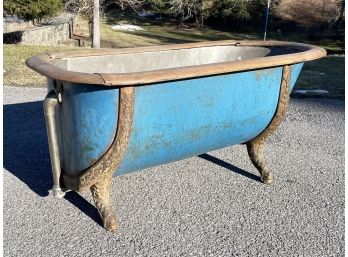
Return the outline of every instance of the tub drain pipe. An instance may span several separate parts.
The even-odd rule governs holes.
[[[48,140],[52,171],[53,179],[53,187],[52,189],[54,197],[59,198],[59,199],[64,197],[66,191],[60,185],[61,168],[58,144],[58,139],[55,118],[55,108],[59,105],[59,101],[56,94],[52,89],[47,95],[44,101],[44,109]]]

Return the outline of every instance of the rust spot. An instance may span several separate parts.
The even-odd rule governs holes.
[[[90,146],[85,146],[84,149],[84,151],[95,151],[95,148]]]
[[[275,68],[270,68],[272,69],[264,69],[253,71],[253,73],[255,77],[256,80],[259,81],[264,77],[273,75],[274,74],[276,70]]]
[[[232,126],[231,122],[225,122],[223,123],[222,124],[223,128],[226,129],[231,127]]]
[[[97,162],[99,159],[98,158],[94,158],[90,160],[89,163],[90,166]]]
[[[250,118],[252,119],[247,119],[241,122],[242,127],[243,126],[247,125],[251,125],[256,124],[256,118]]]
[[[181,135],[181,137],[186,139],[189,143],[194,142],[200,139],[201,138],[206,138],[206,134],[207,134],[214,129],[212,125],[210,124],[202,126],[201,127],[196,129],[192,131],[193,130],[188,131],[183,135]]]

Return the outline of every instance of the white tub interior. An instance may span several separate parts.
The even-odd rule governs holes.
[[[239,61],[271,55],[272,49],[267,47],[239,46],[213,46],[209,47],[205,47],[184,49],[161,51],[122,54],[98,56],[80,57],[76,57],[61,59],[56,61],[56,65],[70,71],[90,73],[125,73],[149,71],[164,69],[207,64],[219,63],[231,61]]]

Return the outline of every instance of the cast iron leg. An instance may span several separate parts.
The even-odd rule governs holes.
[[[112,177],[108,177],[104,179],[93,185],[92,185],[90,189],[96,206],[98,210],[102,220],[104,228],[109,231],[112,232],[116,232],[117,228],[117,221],[116,216],[112,209],[111,199],[110,198],[112,181]]]
[[[264,140],[256,140],[254,141],[250,141],[246,143],[248,152],[248,154],[253,164],[261,174],[261,181],[266,184],[269,185],[273,182],[273,178],[272,174],[266,162],[264,155]]]
[[[264,145],[265,139],[275,132],[275,131],[279,126],[285,114],[286,109],[289,100],[290,86],[291,67],[289,65],[285,65],[283,68],[278,105],[274,116],[270,123],[264,131],[256,137],[246,143],[249,157],[256,168],[257,168],[261,175],[261,181],[266,184],[271,184],[273,180],[273,177],[264,157]]]

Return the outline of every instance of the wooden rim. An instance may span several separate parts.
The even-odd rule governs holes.
[[[170,45],[118,49],[101,49],[86,51],[79,51],[59,53],[46,53],[29,58],[26,62],[27,66],[39,73],[45,76],[58,80],[78,83],[99,85],[112,86],[130,86],[153,83],[190,78],[206,76],[272,67],[278,66],[289,65],[317,59],[326,56],[326,51],[319,47],[307,44],[281,41],[241,41],[225,40],[223,41],[214,41],[194,43]],[[56,66],[51,62],[55,59],[96,56],[124,54],[161,51],[216,46],[229,46],[227,45],[243,46],[278,47],[289,48],[301,51],[300,52],[273,56],[255,58],[239,61],[231,61],[218,63],[190,66],[141,72],[125,73],[86,73],[69,71]]]

